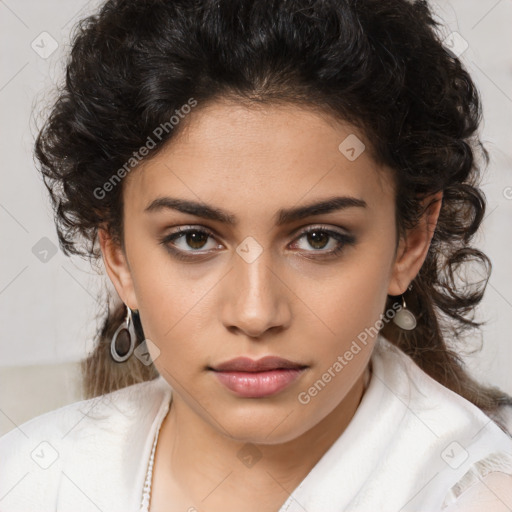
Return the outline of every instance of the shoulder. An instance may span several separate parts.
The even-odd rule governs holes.
[[[36,417],[18,426],[0,438],[0,458],[3,477],[0,481],[0,494],[5,510],[20,510],[55,509],[58,489],[62,486],[62,481],[74,474],[81,477],[85,485],[97,486],[94,467],[115,473],[126,458],[126,445],[133,451],[133,465],[146,448],[148,443],[147,439],[159,414],[168,404],[172,390],[161,376],[154,380],[132,385],[101,396],[76,402]]]
[[[497,471],[488,474],[461,494],[456,502],[444,509],[445,512],[480,512],[483,510],[490,510],[493,512],[509,512],[512,508],[512,475]]]
[[[510,429],[509,412],[504,409],[500,412],[501,426],[472,403],[444,386],[424,372],[412,359],[385,338],[380,337],[373,360],[377,371],[379,389],[391,405],[395,401],[401,413],[396,415],[396,433],[400,435],[396,452],[402,454],[394,461],[398,468],[406,456],[408,467],[415,468],[410,474],[411,488],[425,486],[418,496],[416,505],[421,505],[422,500],[434,497],[446,506],[455,507],[464,496],[477,496],[482,499],[492,499],[486,483],[491,482],[506,489],[512,477],[512,436],[505,428]],[[457,512],[466,509],[454,508]],[[442,509],[452,512],[450,508]]]
[[[138,416],[142,408],[149,412],[160,404],[161,400],[170,393],[170,388],[160,378],[131,385],[97,397],[81,400],[38,416],[14,428],[0,438],[0,454],[18,440],[28,439],[34,436],[49,435],[76,438],[83,433],[86,425],[88,430],[93,427],[99,431],[113,423],[134,419]]]
[[[449,389],[430,376],[410,357],[383,336],[379,336],[379,340],[376,346],[374,359],[381,368],[381,375],[387,387],[396,395],[398,399],[402,399],[424,424],[428,424],[432,431],[439,436],[449,432],[452,436],[456,435],[457,430],[464,431],[475,429],[475,433],[479,432],[481,428],[489,426],[489,432],[494,433],[497,427],[504,436],[512,437],[512,408],[504,405],[496,416],[507,429],[506,430],[496,422],[496,418],[491,418],[475,405],[460,395]]]

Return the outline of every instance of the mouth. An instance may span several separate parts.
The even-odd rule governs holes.
[[[286,359],[273,356],[268,356],[256,361],[246,357],[235,358],[207,369],[212,371],[220,383],[238,396],[249,398],[260,398],[273,395],[283,390],[293,383],[309,367]]]

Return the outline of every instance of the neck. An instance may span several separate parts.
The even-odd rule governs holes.
[[[369,366],[345,397],[331,412],[312,428],[293,440],[279,444],[256,444],[241,442],[230,438],[204,421],[175,393],[170,410],[160,428],[157,456],[166,475],[173,481],[190,503],[203,504],[210,510],[232,510],[225,505],[244,510],[277,510],[347,427],[354,415],[362,398],[369,376]]]

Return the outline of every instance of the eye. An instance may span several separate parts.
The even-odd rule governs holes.
[[[341,253],[346,246],[355,244],[355,237],[351,235],[317,226],[312,226],[304,230],[300,236],[295,240],[299,241],[304,240],[303,244],[295,241],[294,245],[299,247],[300,250],[311,253],[319,253],[318,255],[308,256],[306,257],[333,257]],[[312,246],[313,250],[307,248]]]
[[[215,236],[212,232],[203,228],[187,226],[189,227],[180,227],[174,232],[163,237],[160,242],[176,258],[182,260],[197,260],[202,256],[208,256],[216,249],[224,247],[222,245],[214,242]],[[319,226],[311,226],[304,230],[295,240],[292,245],[292,249],[298,249],[303,252],[312,254],[304,257],[317,259],[334,257],[341,253],[346,245],[354,245],[356,241],[354,236]]]
[[[185,253],[192,253],[201,251],[208,251],[220,246],[214,243],[208,246],[209,239],[214,237],[213,232],[200,228],[185,227],[187,228],[180,227],[174,232],[164,237],[160,242],[163,245],[175,256],[180,259],[187,259],[195,256],[189,256]],[[204,255],[204,252],[199,253]]]

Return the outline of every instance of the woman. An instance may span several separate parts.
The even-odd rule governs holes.
[[[458,59],[444,47],[426,3],[391,0],[258,1],[252,2],[206,1],[110,0],[97,13],[80,23],[72,44],[65,85],[36,141],[36,154],[54,206],[59,238],[63,252],[101,259],[120,300],[105,305],[108,312],[94,352],[83,364],[86,399],[33,419],[0,439],[2,510],[76,510],[415,511],[508,510],[512,505],[512,439],[508,430],[512,398],[500,390],[478,384],[466,373],[460,355],[469,330],[480,325],[469,316],[482,298],[491,267],[487,256],[469,245],[485,214],[485,198],[478,186],[481,164],[488,157],[477,136],[481,111],[477,90]],[[460,265],[483,264],[477,285],[458,274]]]

